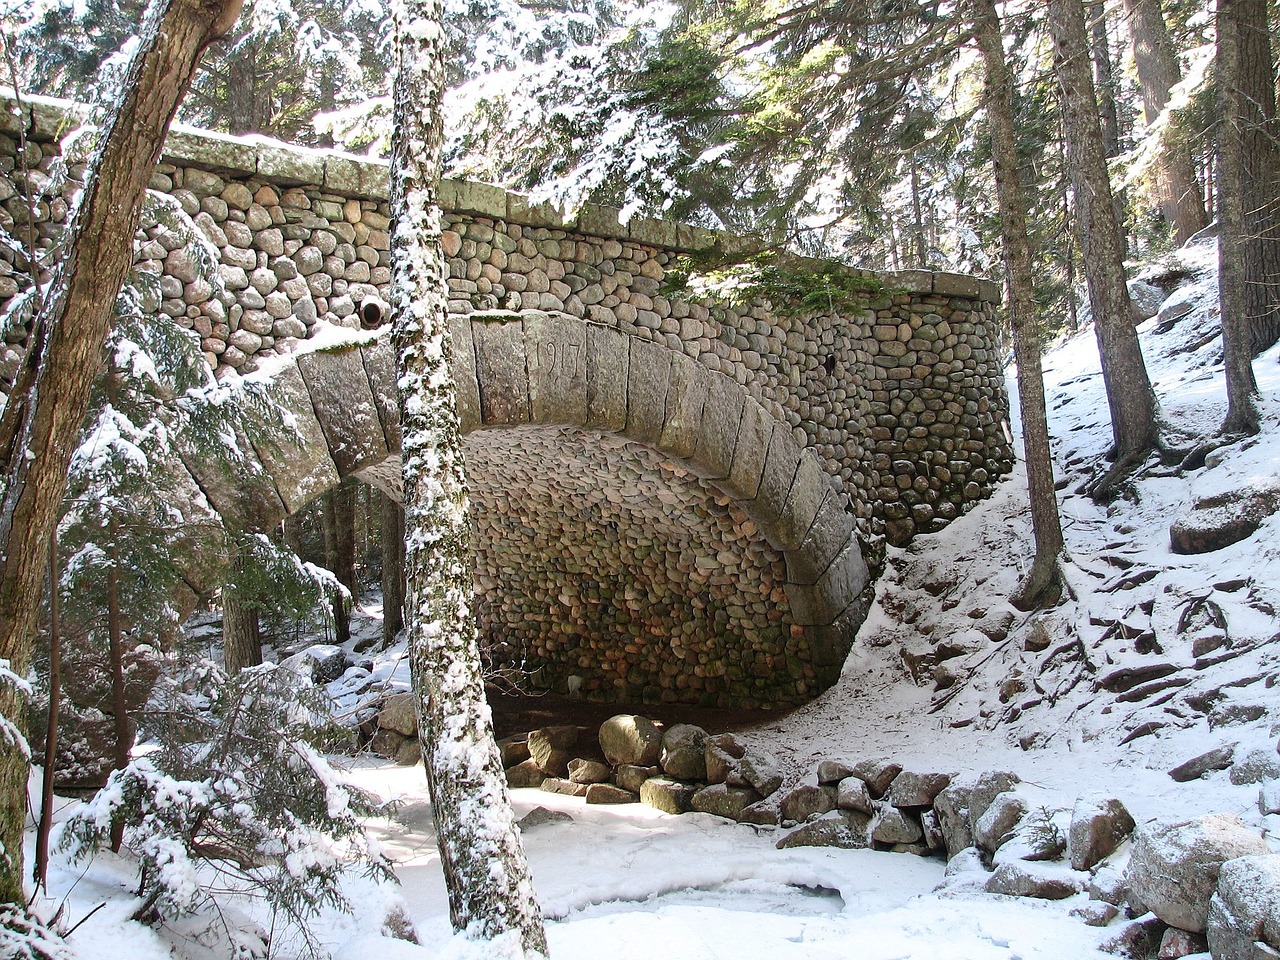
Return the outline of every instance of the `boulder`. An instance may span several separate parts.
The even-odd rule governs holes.
[[[1231,744],[1218,747],[1190,759],[1168,771],[1170,777],[1177,782],[1187,782],[1202,778],[1210,773],[1228,768],[1232,762],[1236,745]]]
[[[1280,778],[1280,757],[1275,750],[1264,748],[1254,748],[1235,761],[1230,770],[1229,777],[1232,784],[1241,785],[1260,783],[1266,780]]]
[[[1069,831],[1070,812],[1066,810],[1052,810],[1040,807],[1028,813],[1000,844],[993,857],[993,866],[1017,860],[1038,862],[1060,860],[1067,848],[1067,839]]]
[[[1193,932],[1202,932],[1206,927],[1210,900],[1215,889],[1222,864],[1240,857],[1268,854],[1267,846],[1260,835],[1246,827],[1236,816],[1206,815],[1189,821],[1171,824],[1159,822],[1138,828],[1126,874],[1132,893],[1166,923]]]
[[[542,771],[549,776],[564,777],[568,772],[568,762],[575,757],[575,748],[578,744],[582,728],[569,725],[559,725],[539,729],[529,732],[527,741],[531,757]]]
[[[911,815],[888,803],[879,802],[870,826],[870,837],[876,842],[890,844],[912,844],[922,839],[923,833],[921,826]]]
[[[869,846],[869,832],[870,816],[854,811],[833,811],[823,818],[799,827],[777,841],[776,848],[783,849],[805,846],[836,847],[846,849],[861,849]]]
[[[533,759],[528,759],[506,770],[506,777],[509,788],[535,788],[540,787],[546,776]]]
[[[655,777],[643,781],[640,792],[640,801],[666,813],[678,815],[688,812],[691,808],[692,796],[698,791],[695,786],[663,777]]]
[[[652,766],[659,762],[662,746],[662,733],[652,721],[642,716],[630,715],[617,715],[605,721],[599,729],[599,742],[606,760],[613,766],[623,765]]]
[[[738,818],[738,822],[766,826],[777,826],[781,820],[780,808],[776,797],[769,797],[748,805],[742,810]]]
[[[1215,551],[1251,537],[1267,519],[1280,510],[1280,478],[1259,478],[1238,490],[1217,493],[1206,498],[1196,500],[1192,509],[1178,517],[1170,527],[1170,539],[1173,552],[1183,554],[1201,554]]]
[[[1088,870],[1112,853],[1134,829],[1135,822],[1125,807],[1118,799],[1095,795],[1079,798],[1073,807],[1067,840],[1072,868],[1076,870]]]
[[[1241,857],[1222,864],[1207,920],[1208,945],[1215,960],[1259,960],[1263,957],[1275,957],[1280,949],[1280,854]],[[1259,943],[1270,948],[1271,954],[1259,948]]]
[[[1280,814],[1280,778],[1269,779],[1262,783],[1259,792],[1258,804],[1260,813],[1264,815]]]
[[[1108,903],[1091,900],[1073,907],[1069,910],[1070,915],[1079,919],[1088,926],[1095,927],[1102,927],[1107,925],[1120,914],[1119,908]]]
[[[837,783],[853,775],[855,763],[842,759],[826,759],[819,762],[816,772],[818,783],[822,785]]]
[[[973,788],[953,783],[939,793],[935,800],[933,810],[936,815],[948,855],[954,856],[961,851],[974,845],[973,835],[969,816],[969,804]]]
[[[1027,805],[1025,800],[1015,793],[1007,791],[997,795],[974,825],[973,832],[975,842],[984,849],[994,852],[1014,830],[1027,812]]]
[[[1061,900],[1079,893],[1084,887],[1086,875],[1050,865],[1023,861],[1016,861],[1001,864],[990,877],[984,888],[989,893],[1049,900]]]
[[[890,760],[884,759],[861,761],[854,766],[851,775],[859,777],[867,783],[869,791],[873,799],[881,799],[889,789],[893,781],[902,770],[902,766]]]
[[[401,745],[394,758],[396,763],[401,766],[411,766],[420,762],[422,758],[420,741],[416,738],[406,738]]]
[[[873,802],[865,782],[856,776],[847,776],[839,782],[837,788],[837,806],[842,809],[857,810],[869,814],[874,812]]]
[[[1133,279],[1127,283],[1135,323],[1140,323],[1158,315],[1161,306],[1165,298],[1164,291],[1154,285],[1139,279]]]
[[[587,785],[607,782],[611,776],[611,769],[608,764],[593,760],[575,759],[568,762],[569,779],[576,783]]]
[[[1156,954],[1157,960],[1175,960],[1195,954],[1205,953],[1208,945],[1204,936],[1175,928],[1171,927],[1166,929],[1162,937]]]
[[[569,796],[584,797],[589,787],[584,784],[579,784],[567,779],[559,777],[546,777],[540,785],[540,789],[546,792]]]
[[[651,778],[660,776],[662,772],[660,767],[654,766],[620,765],[615,768],[613,774],[613,780],[616,785],[624,789],[639,794],[642,783]]]
[[[538,806],[516,822],[523,832],[535,827],[551,823],[573,823],[573,817],[567,813]]]
[[[756,790],[763,797],[768,797],[781,787],[783,780],[782,774],[774,758],[756,749],[748,749],[738,764],[738,774],[743,782],[737,782],[737,777],[730,777],[727,781],[731,786],[749,786]]]
[[[1015,773],[999,771],[988,771],[979,776],[972,786],[968,801],[970,825],[970,830],[975,830],[978,822],[998,795],[1012,790],[1021,780]]]
[[[667,775],[676,779],[687,780],[700,780],[706,778],[706,744],[708,736],[705,730],[697,726],[689,724],[675,724],[663,733],[660,764]]]
[[[1123,906],[1130,898],[1129,887],[1123,871],[1112,866],[1105,866],[1094,871],[1088,884],[1087,891],[1091,899],[1100,901],[1117,906]]]
[[[803,784],[795,787],[782,797],[780,804],[781,814],[784,821],[793,821],[801,823],[834,810],[837,804],[837,791],[834,787]]]
[[[404,737],[417,737],[417,697],[411,693],[402,693],[387,697],[378,715],[378,727],[393,731]]]
[[[951,781],[950,774],[934,773],[920,773],[903,769],[894,779],[889,794],[889,802],[895,807],[902,808],[925,807],[930,806],[938,795]]]
[[[705,757],[706,779],[710,784],[724,783],[737,768],[737,763],[745,754],[745,747],[731,733],[708,737],[705,746]]]
[[[939,825],[938,817],[935,811],[931,809],[923,811],[920,815],[923,836],[922,841],[928,850],[945,850],[946,846],[944,837]]]
[[[752,788],[732,787],[722,783],[710,785],[696,792],[691,799],[691,807],[693,811],[711,814],[735,821],[740,820],[744,809],[759,801],[761,797]]]
[[[607,783],[598,782],[588,785],[585,795],[585,802],[589,804],[623,804],[639,802],[639,794]]]
[[[379,728],[368,744],[368,749],[376,755],[390,759],[394,759],[408,739],[396,731],[385,728]]]
[[[526,734],[521,734],[515,736],[504,738],[497,743],[504,769],[514,766],[530,758]]]

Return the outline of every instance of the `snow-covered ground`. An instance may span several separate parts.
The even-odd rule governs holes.
[[[1280,817],[1259,815],[1257,785],[1234,786],[1223,771],[1183,785],[1168,777],[1169,768],[1224,742],[1274,751],[1280,720],[1280,624],[1280,517],[1271,517],[1251,538],[1213,553],[1187,557],[1170,552],[1169,524],[1198,497],[1280,474],[1280,352],[1274,347],[1254,362],[1263,399],[1264,434],[1211,455],[1208,467],[1182,475],[1153,463],[1117,502],[1103,507],[1074,492],[1109,444],[1109,424],[1091,332],[1060,345],[1045,362],[1072,597],[1048,614],[1021,614],[1006,601],[1031,553],[1023,474],[1017,472],[987,501],[944,531],[893,551],[872,612],[837,685],[812,704],[744,736],[773,750],[794,780],[809,775],[819,758],[889,756],[917,770],[1013,770],[1034,803],[1067,808],[1082,793],[1098,790],[1122,798],[1138,820],[1183,818],[1207,811],[1238,814],[1280,848]],[[1084,960],[1117,929],[1089,927],[1069,913],[1078,898],[1055,903],[982,894],[979,874],[944,875],[944,863],[903,854],[811,848],[775,849],[776,831],[696,814],[672,817],[643,806],[588,807],[578,799],[521,789],[512,796],[520,817],[540,806],[570,817],[527,827],[525,841],[556,960],[663,955],[689,960],[847,957]],[[388,802],[385,816],[369,826],[398,864],[399,892],[353,878],[350,888],[357,915],[323,914],[312,931],[341,960],[383,960],[494,957],[493,948],[453,937],[422,770],[363,759],[349,771],[354,780]],[[1207,335],[1217,320],[1211,246],[1178,254],[1192,278],[1140,329],[1170,435],[1209,436],[1226,413],[1219,344]],[[57,867],[51,889],[73,924],[104,902],[69,938],[84,957],[162,958],[180,938],[130,922],[130,866],[105,856],[84,869]],[[1230,641],[1197,664],[1191,645],[1212,626],[1196,619],[1196,611],[1219,610]],[[418,931],[419,946],[379,934],[382,918],[398,896]],[[1120,670],[1156,663],[1170,667],[1168,687],[1100,683]],[[390,653],[376,661],[371,681],[403,682],[404,666]],[[1222,707],[1262,705],[1263,714],[1241,724]],[[224,955],[187,941],[178,950],[196,959]],[[1168,322],[1170,302],[1194,308],[1178,322]],[[281,933],[272,955],[286,957],[297,951]],[[918,652],[914,680],[901,650]]]

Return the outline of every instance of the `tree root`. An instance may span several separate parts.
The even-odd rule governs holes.
[[[1030,570],[1010,596],[1010,603],[1017,609],[1024,612],[1052,607],[1061,602],[1066,586],[1057,556],[1043,557],[1037,556]]]

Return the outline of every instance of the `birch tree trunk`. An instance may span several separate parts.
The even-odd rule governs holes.
[[[140,40],[116,105],[102,131],[101,145],[89,163],[81,205],[65,234],[67,253],[55,272],[46,302],[34,321],[32,341],[0,419],[0,657],[18,677],[28,670],[51,534],[65,488],[68,466],[89,406],[90,390],[113,319],[113,304],[132,261],[132,239],[138,225],[143,197],[170,123],[204,49],[230,28],[239,12],[240,0],[153,0],[140,29]],[[26,804],[27,752],[15,739],[0,738],[0,901],[22,906],[22,833]],[[25,697],[13,684],[0,682],[0,712],[19,732],[25,728]]]
[[[1034,299],[1032,256],[1026,221],[1027,204],[1020,179],[1012,101],[1013,81],[1004,51],[1003,36],[993,0],[970,0],[968,13],[984,66],[984,102],[989,126],[1001,224],[1017,370],[1018,389],[1035,547],[1033,566],[1016,591],[1012,603],[1024,610],[1051,605],[1061,597],[1062,587],[1059,559],[1064,545],[1054,483],[1044,392],[1038,311]]]
[[[1047,0],[1048,17],[1054,48],[1054,68],[1060,87],[1068,172],[1076,207],[1076,228],[1085,272],[1113,431],[1113,467],[1090,486],[1092,494],[1100,499],[1110,495],[1116,484],[1140,465],[1158,440],[1156,402],[1138,340],[1123,266],[1124,250],[1115,215],[1091,72],[1082,0]]]
[[[1247,215],[1245,198],[1249,190],[1244,160],[1246,128],[1250,111],[1239,81],[1242,68],[1243,48],[1237,0],[1219,0],[1217,14],[1216,66],[1220,120],[1217,135],[1218,158],[1217,196],[1219,225],[1219,296],[1228,410],[1220,431],[1225,434],[1257,434],[1260,428],[1258,388],[1252,365],[1250,309],[1247,264]]]
[[[1125,0],[1124,5],[1143,99],[1145,123],[1152,124],[1168,104],[1171,89],[1181,80],[1181,72],[1162,12],[1160,0]],[[1173,228],[1174,241],[1179,246],[1206,225],[1206,216],[1190,150],[1186,144],[1169,141],[1163,146],[1159,176],[1159,198],[1163,215]]]
[[[437,188],[442,144],[441,99],[445,75],[440,0],[397,0],[392,5],[395,34],[394,128],[391,173],[393,280],[392,314],[401,410],[406,537],[407,615],[411,669],[419,700],[420,736],[454,927],[479,940],[501,938],[531,954],[546,955],[546,939],[519,834],[515,826],[483,686],[471,603],[474,595],[466,481],[450,356]]]

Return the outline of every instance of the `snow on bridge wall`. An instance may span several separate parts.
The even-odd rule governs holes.
[[[867,574],[860,542],[875,566],[880,542],[901,543],[954,519],[1011,466],[993,283],[920,271],[881,275],[888,291],[846,315],[796,315],[761,300],[745,305],[696,298],[670,284],[668,274],[688,252],[744,241],[660,220],[619,221],[615,210],[588,206],[571,221],[493,186],[446,180],[441,190],[460,401],[476,506],[480,623],[489,645],[538,670],[553,686],[578,673],[588,695],[735,704],[795,702],[832,682],[863,611]],[[161,278],[152,311],[194,332],[220,378],[251,372],[332,326],[360,328],[362,306],[385,296],[389,275],[385,163],[181,128],[173,133],[151,186],[173,197],[217,250],[222,291],[203,276],[180,229],[161,221],[144,224],[137,238],[138,268]],[[198,478],[213,505],[262,526],[352,473],[396,489],[398,444],[389,350],[380,339],[359,349],[306,351],[276,374],[278,389],[312,427],[297,452],[258,451],[266,467],[260,492],[219,490],[217,477]],[[24,173],[12,138],[0,137],[0,208],[17,221],[24,217],[23,182],[38,183],[57,155],[51,132],[67,107],[40,103]],[[37,233],[49,243],[66,211],[56,197],[36,209]],[[0,297],[19,289],[13,254],[0,249]],[[24,343],[18,330],[0,350],[0,377],[9,377]]]

